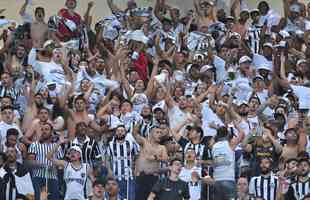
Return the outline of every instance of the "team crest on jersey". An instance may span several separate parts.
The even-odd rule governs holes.
[[[85,173],[81,173],[81,177],[84,178],[85,177]]]

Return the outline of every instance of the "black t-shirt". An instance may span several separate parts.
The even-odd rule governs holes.
[[[152,192],[156,194],[156,199],[159,200],[166,200],[170,199],[177,200],[189,199],[190,197],[188,184],[185,182],[181,180],[175,181],[173,181],[168,178],[165,178],[160,180],[153,186],[152,191]]]

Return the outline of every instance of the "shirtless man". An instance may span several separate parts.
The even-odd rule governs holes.
[[[37,7],[35,10],[35,22],[34,20],[31,24],[31,36],[33,44],[33,45],[35,48],[39,48],[43,46],[44,42],[47,40],[48,32],[48,26],[45,22],[44,19],[45,15],[45,11],[43,7]],[[25,2],[19,12],[22,17],[25,16],[26,16],[26,10],[28,3],[29,5],[29,0],[25,0]]]
[[[162,134],[162,130],[158,127],[154,127],[150,130],[150,134],[148,139],[144,138],[139,133],[140,128],[138,124],[134,129],[133,134],[134,138],[141,147],[141,151],[136,163],[136,169],[137,177],[136,181],[137,185],[136,200],[145,200],[148,196],[151,191],[152,186],[157,182],[161,162],[167,161],[168,157],[166,148],[162,145],[159,144]]]
[[[47,108],[43,107],[41,108],[39,108],[37,116],[32,122],[30,127],[27,131],[24,138],[24,142],[27,144],[31,144],[31,143],[39,140],[41,136],[42,132],[41,131],[41,126],[47,123],[48,123],[52,124],[50,120],[49,119],[49,111]]]
[[[198,16],[198,23],[199,27],[205,26],[207,27],[211,24],[217,21],[215,15],[216,17],[214,10],[214,5],[212,1],[206,0],[194,0],[194,4],[195,10]]]
[[[86,105],[86,101],[84,97],[81,95],[80,95],[76,97],[74,101],[74,110],[70,109],[66,111],[69,112],[69,116],[67,125],[68,131],[68,135],[69,139],[73,139],[75,136],[75,128],[76,124],[80,122],[84,122],[91,128],[97,132],[101,132],[105,129],[104,128],[100,126],[94,121],[94,117],[93,117],[87,113]]]

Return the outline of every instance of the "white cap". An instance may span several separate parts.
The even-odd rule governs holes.
[[[283,30],[282,29],[279,33],[283,38],[287,38],[291,36],[290,35],[287,31]]]
[[[230,39],[232,37],[236,37],[240,39],[241,37],[241,35],[240,34],[236,32],[232,32],[230,35]]]
[[[163,101],[161,101],[159,102],[152,107],[152,112],[153,112],[157,109],[159,109],[164,112],[165,112],[165,102]]]
[[[295,12],[299,13],[301,10],[300,6],[297,4],[296,3],[292,4],[289,8],[289,9],[291,12]]]
[[[70,152],[72,150],[76,151],[80,153],[80,155],[82,155],[82,151],[80,147],[76,145],[74,145],[70,147]]]
[[[189,73],[191,72],[189,71],[193,68],[191,67],[196,67],[196,68],[200,66],[198,65],[188,64],[187,69],[186,67],[186,72]]]
[[[202,68],[201,66],[200,73],[203,73],[210,69],[213,69],[214,67],[210,65],[204,65]]]
[[[264,78],[260,75],[256,75],[253,79],[253,81],[258,80],[256,79],[264,80]]]
[[[50,45],[54,44],[54,41],[52,40],[48,40],[43,44],[43,48],[45,48]]]
[[[252,59],[248,56],[242,56],[239,60],[239,64],[241,64],[247,62],[251,63],[252,61]]]
[[[268,42],[267,42],[263,44],[263,47],[268,47],[273,48],[273,47],[272,43]]]
[[[238,106],[244,105],[242,104],[248,105],[248,102],[244,100],[240,101],[236,101],[235,104]]]
[[[299,65],[303,63],[306,63],[306,60],[305,59],[302,59],[298,60],[296,65]]]
[[[263,69],[266,70],[271,71],[271,68],[265,64],[263,64],[259,66],[258,65],[257,70]]]
[[[249,13],[250,12],[249,9],[245,8],[241,10],[240,13],[242,12],[246,12]]]
[[[261,12],[257,9],[253,9],[249,11],[251,12],[250,13],[256,12],[260,13]]]

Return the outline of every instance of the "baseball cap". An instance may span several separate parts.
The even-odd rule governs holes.
[[[196,64],[189,64],[186,69],[186,72],[189,73],[190,73],[191,69],[196,67],[197,68],[201,67],[200,66]]]
[[[241,10],[240,13],[245,12],[250,13],[250,10],[246,8],[245,8]]]
[[[239,60],[239,64],[246,63],[246,62],[251,63],[252,61],[252,59],[248,56],[242,56]]]
[[[234,17],[232,16],[228,16],[227,15],[226,20],[234,20]]]
[[[237,101],[236,104],[238,107],[242,105],[248,105],[248,102],[244,100],[240,101]]]
[[[301,10],[299,5],[297,4],[292,4],[289,8],[290,11],[293,12],[299,13]]]
[[[258,9],[254,9],[250,10],[251,15],[253,13],[258,13],[259,14],[260,13]]]
[[[305,59],[302,59],[298,60],[296,65],[299,65],[303,63],[306,63],[306,60]]]
[[[253,79],[253,81],[260,80],[264,80],[264,78],[262,76],[258,75],[256,75]]]
[[[202,68],[201,66],[200,73],[203,73],[207,71],[207,70],[214,69],[214,67],[210,65],[204,65]]]
[[[272,43],[268,42],[267,42],[263,44],[263,47],[268,47],[273,48],[273,47]]]

